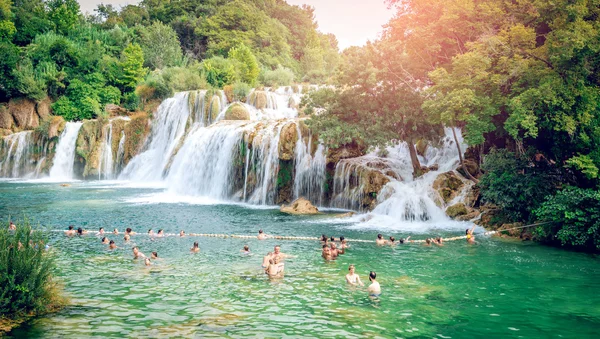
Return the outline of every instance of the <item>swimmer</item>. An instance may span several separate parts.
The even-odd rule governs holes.
[[[269,260],[273,258],[272,257],[273,253],[269,251],[267,255],[263,257],[262,268],[267,268],[269,264]]]
[[[156,251],[152,251],[154,252],[151,252],[151,259],[155,259],[154,260],[158,259],[158,255]]]
[[[333,258],[331,254],[331,250],[329,246],[327,244],[323,244],[322,255],[323,258],[328,261],[333,260]]]
[[[405,244],[404,243],[409,241],[410,237],[409,235],[406,239],[402,238],[399,239],[399,243],[401,244]]]
[[[264,233],[262,229],[261,228],[258,232],[258,234],[257,239],[260,240],[264,240],[268,237],[267,234]]]
[[[125,234],[124,236],[124,240],[125,242],[129,242],[130,240],[130,236],[129,234]]]
[[[80,227],[77,230],[77,235],[81,236],[82,235],[87,234],[88,232],[84,230]]]
[[[102,227],[100,227],[98,232],[97,235],[104,235],[105,233],[104,228]]]
[[[139,250],[137,246],[136,246],[131,250],[133,251],[134,259],[142,258],[146,258],[146,256],[141,252]]]
[[[76,230],[75,232],[74,227],[75,226],[71,225],[68,227],[68,231],[65,232],[65,235],[68,236],[72,236],[76,234]]]
[[[153,230],[151,229],[148,230],[148,234],[151,238],[152,237],[155,235]]]
[[[389,244],[390,246],[394,246],[396,245],[395,241],[395,237],[391,236],[389,238]]]
[[[328,240],[328,237],[324,234],[323,233],[320,239],[321,242],[325,244],[327,244]]]
[[[269,261],[268,265],[265,269],[265,272],[270,278],[275,277],[277,276],[279,272],[279,268],[277,264],[276,265],[276,260],[272,258],[273,259],[269,259]]]
[[[126,234],[131,235],[135,235],[136,233],[132,231],[132,230],[131,228],[127,228],[126,230]]]
[[[438,246],[444,246],[443,241],[444,240],[440,237],[438,237],[434,239],[433,243]]]
[[[109,249],[113,250],[114,249],[118,248],[117,247],[114,241],[112,240],[110,240],[109,245]]]
[[[331,241],[329,242],[335,242],[335,237],[331,236],[329,240]]]
[[[196,253],[200,251],[198,242],[194,242],[193,245],[193,246],[190,250],[191,252]]]
[[[364,286],[364,285],[360,279],[360,278],[355,272],[355,267],[354,265],[350,265],[348,271],[349,269],[349,273],[345,276],[346,278],[347,283],[355,286],[357,285]]]
[[[249,246],[247,245],[245,245],[243,249],[244,250],[241,250],[244,255],[248,255],[251,254],[250,249],[249,251]]]
[[[382,234],[378,234],[377,236],[376,243],[378,246],[382,246],[386,244],[386,240],[384,239],[383,238]]]
[[[151,266],[152,264],[149,258],[145,258],[144,262],[145,266]]]
[[[180,237],[185,237],[185,233],[182,229],[179,234]]]
[[[16,225],[11,221],[9,224],[9,230],[16,230]]]
[[[345,254],[345,250],[349,247],[347,244],[347,242],[344,237],[345,236],[340,236],[340,245],[339,254]]]
[[[473,227],[469,230],[470,229],[466,229],[466,233],[465,231],[467,241],[470,245],[471,244],[475,243],[475,239],[473,233],[474,229],[476,226],[477,225],[473,225]]]
[[[113,231],[113,234],[118,235],[119,233],[118,229],[116,227]]]
[[[162,229],[159,229],[157,235],[157,237],[164,237],[164,233]]]
[[[424,244],[423,242],[423,246],[431,246],[431,240],[430,238],[426,238]]]
[[[376,272],[372,271],[371,271],[369,275],[369,280],[371,281],[371,285],[369,286],[367,290],[369,294],[369,297],[379,297],[381,294],[381,288],[379,284],[376,280]]]
[[[276,245],[274,248],[273,257],[277,259],[279,260],[277,261],[283,261],[283,259],[291,257],[291,256],[284,253],[280,252],[280,245]]]
[[[104,237],[102,239],[102,244],[109,244],[110,242],[108,238]]]
[[[333,259],[337,258],[339,256],[339,252],[335,243],[333,241],[330,245],[330,252]]]

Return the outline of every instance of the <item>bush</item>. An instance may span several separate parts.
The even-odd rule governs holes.
[[[138,109],[140,104],[140,99],[138,95],[134,92],[130,92],[123,97],[122,106],[126,109],[130,111],[134,111]]]
[[[543,168],[535,165],[525,157],[518,158],[515,154],[506,150],[494,150],[485,157],[482,167],[484,173],[478,185],[481,190],[481,196],[484,201],[498,205],[501,209],[508,222],[526,222],[531,220],[533,210],[539,207],[546,196],[553,194],[556,190],[557,181],[550,168]]]
[[[567,187],[553,196],[551,196],[534,212],[539,220],[550,222],[540,226],[536,229],[536,234],[543,240],[551,242],[558,241],[564,246],[571,246],[582,249],[600,250],[600,191],[593,189],[585,189],[574,187]]]
[[[204,60],[202,64],[202,68],[206,78],[206,80],[212,87],[221,88],[226,85],[234,83],[237,78],[236,67],[238,63],[236,60],[226,59],[220,56],[216,56],[209,59]]]
[[[172,91],[176,91],[178,92],[183,91],[205,89],[209,87],[206,80],[204,78],[201,73],[199,64],[186,67],[179,67],[167,68],[160,73],[166,84]]]
[[[235,101],[240,101],[245,102],[247,97],[250,93],[251,89],[250,85],[247,84],[242,82],[236,82],[233,86],[233,97]]]
[[[12,316],[17,316],[33,312],[37,314],[47,312],[52,305],[53,296],[51,292],[52,288],[51,273],[54,267],[54,260],[45,250],[45,239],[41,231],[33,231],[27,219],[18,226],[16,231],[10,231],[4,227],[0,230],[0,314]]]
[[[292,84],[294,80],[294,75],[293,71],[280,65],[275,70],[263,69],[260,77],[260,82],[264,85],[269,87],[288,86]]]

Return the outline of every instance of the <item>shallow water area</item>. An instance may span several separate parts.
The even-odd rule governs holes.
[[[9,334],[13,338],[156,337],[335,337],[472,338],[539,337],[596,338],[600,327],[600,264],[597,256],[477,235],[477,245],[467,245],[464,241],[449,242],[443,247],[428,247],[418,244],[378,247],[371,243],[350,243],[351,248],[334,262],[325,262],[320,256],[320,243],[315,241],[168,236],[164,238],[150,238],[146,233],[150,228],[172,234],[180,232],[255,235],[260,228],[269,234],[306,237],[315,237],[324,234],[371,241],[380,232],[390,236],[419,239],[432,236],[457,236],[464,233],[464,224],[445,225],[398,223],[375,216],[365,224],[358,215],[350,219],[335,219],[333,209],[329,215],[295,217],[281,214],[276,207],[257,208],[196,197],[197,201],[168,194],[161,186],[131,185],[126,182],[71,182],[68,188],[58,183],[0,181],[0,215],[3,221],[25,215],[47,230],[63,230],[70,224],[90,230],[87,236],[67,238],[60,232],[49,232],[51,251],[56,255],[58,267],[55,275],[62,281],[73,304],[58,313],[37,319]],[[368,299],[365,288],[348,288],[344,279],[349,264],[355,264],[362,281],[368,284],[368,271],[376,271],[384,293],[377,300]],[[295,256],[285,261],[284,279],[269,280],[260,267],[263,256],[277,244],[282,244],[282,252]],[[116,228],[122,233],[106,235],[117,243],[118,249],[110,252],[95,234],[99,226],[108,232]],[[147,255],[156,250],[160,259],[145,267],[142,260],[132,260],[132,246],[137,246]],[[122,234],[127,226],[139,233],[126,244]],[[192,254],[189,250],[195,240],[199,242],[200,252]],[[253,255],[241,255],[243,245],[249,245]]]

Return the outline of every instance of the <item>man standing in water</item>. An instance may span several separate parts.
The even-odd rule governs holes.
[[[65,235],[70,236],[74,236],[76,233],[75,229],[74,231],[74,227],[75,226],[71,225],[68,227],[68,231],[65,232]]]
[[[371,285],[369,286],[367,290],[369,294],[369,297],[379,297],[381,294],[381,289],[379,284],[376,280],[376,272],[372,271],[371,271],[369,275],[369,280],[371,281]]]
[[[268,237],[267,236],[263,231],[262,228],[258,233],[259,233],[257,237],[258,240],[264,240]]]
[[[16,225],[11,221],[9,225],[9,230],[14,230],[12,231],[16,230]]]
[[[273,257],[279,259],[277,260],[281,262],[286,258],[292,257],[291,256],[284,253],[280,252],[280,245],[276,245],[274,248]]]
[[[382,234],[378,234],[377,236],[376,243],[379,247],[380,246],[386,245],[386,241],[383,237]]]

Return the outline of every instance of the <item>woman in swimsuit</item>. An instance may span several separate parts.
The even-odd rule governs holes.
[[[466,233],[465,231],[467,242],[471,244],[476,242],[473,234],[474,229],[476,225],[475,225],[470,229],[466,229]]]
[[[355,286],[357,285],[364,286],[364,285],[360,279],[360,278],[355,272],[355,267],[354,265],[350,265],[349,268],[349,272],[346,276],[346,279],[347,283],[348,283]]]

